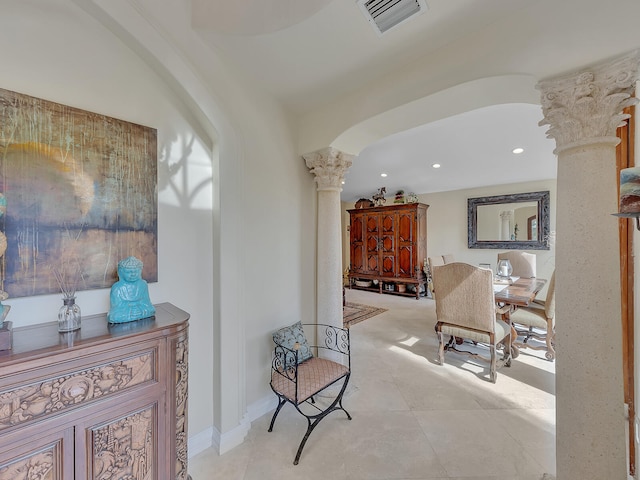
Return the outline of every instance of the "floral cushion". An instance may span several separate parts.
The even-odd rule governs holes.
[[[298,358],[298,364],[314,356],[305,336],[301,322],[299,321],[290,326],[282,328],[273,333],[273,340],[276,344],[292,351],[295,351],[297,342],[299,346],[297,358]],[[286,361],[283,362],[286,369],[296,364],[295,355],[289,355],[285,354]]]

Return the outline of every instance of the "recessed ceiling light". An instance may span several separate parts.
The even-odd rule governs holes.
[[[436,163],[432,164],[432,167],[437,169],[438,168],[442,167],[441,166],[439,163]]]
[[[387,177],[387,174],[386,173],[382,173],[381,176],[382,177]]]
[[[343,186],[345,183],[344,179],[341,183]]]
[[[512,151],[512,153],[516,154],[520,154],[524,152],[524,149],[520,147],[516,148],[515,147]]]

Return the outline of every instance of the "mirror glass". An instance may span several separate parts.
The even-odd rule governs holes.
[[[506,204],[484,205],[478,206],[477,213],[478,218],[477,229],[477,238],[481,241],[498,241],[537,240],[537,202],[524,202],[521,204],[516,203]]]
[[[525,249],[537,249],[548,250],[549,218],[549,191],[486,197],[468,199],[468,248]]]

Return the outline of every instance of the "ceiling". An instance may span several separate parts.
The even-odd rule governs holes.
[[[515,183],[556,178],[557,161],[553,151],[555,144],[545,136],[545,128],[537,126],[542,117],[541,106],[526,104],[506,104],[487,107],[451,117],[386,137],[366,147],[353,161],[353,165],[346,174],[342,195],[342,201],[356,201],[361,197],[370,198],[379,187],[385,186],[387,195],[391,195],[399,190],[419,194],[509,183]],[[525,151],[517,155],[511,152],[518,146]],[[436,163],[441,165],[436,169],[431,166]],[[388,177],[382,178],[381,173],[386,173]]]
[[[639,0],[461,0],[427,0],[428,10],[380,36],[369,23],[354,0],[191,0],[191,26],[205,44],[273,96],[296,118],[302,118],[356,93],[362,94],[375,82],[398,88],[397,72],[408,72],[400,81],[416,91],[407,98],[417,98],[453,86],[458,79],[476,80],[498,75],[528,75],[538,80],[576,69],[640,47],[640,4]],[[491,185],[556,178],[555,142],[545,137],[546,128],[537,126],[543,115],[539,104],[511,103],[482,108],[455,115],[369,142],[365,148],[349,152],[357,155],[344,180],[343,202],[369,197],[384,185],[389,196],[399,189],[418,194]],[[144,6],[151,16],[159,16],[156,0],[131,0]],[[510,153],[517,146],[526,149],[520,156]],[[170,29],[171,17],[166,14],[165,29]],[[430,166],[437,161],[443,166],[437,171]]]
[[[265,89],[281,100],[290,110],[300,114],[348,93],[359,89],[369,81],[417,60],[476,31],[488,28],[499,19],[515,14],[531,4],[533,0],[427,0],[428,10],[379,37],[369,24],[355,0],[268,0],[269,9],[257,9],[265,0],[192,0],[192,24],[211,47],[227,56],[253,78],[258,78]],[[286,28],[276,29],[282,11],[293,5],[317,5],[324,7],[313,13],[309,8],[306,19],[300,11],[299,21]],[[260,30],[255,24],[259,19],[263,25],[262,30],[273,30],[263,34],[243,34],[247,29]],[[245,17],[240,19],[235,13],[239,6],[229,7],[231,3],[244,6]],[[216,28],[216,24],[226,24],[224,30]]]

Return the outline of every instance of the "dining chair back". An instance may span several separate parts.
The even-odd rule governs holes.
[[[453,351],[466,354],[486,361],[487,358],[472,350],[465,350],[456,347],[456,338],[470,340],[475,343],[487,345],[490,352],[490,380],[495,383],[497,363],[496,349],[499,343],[503,345],[505,354],[502,359],[502,363],[510,365],[511,329],[507,323],[497,317],[493,286],[493,275],[490,270],[461,262],[453,263],[435,267],[432,273],[434,285],[437,294],[435,298],[437,323],[435,328],[439,343],[439,363],[444,365],[444,351]],[[445,346],[444,335],[452,336]]]
[[[541,300],[535,299],[529,306],[517,308],[514,312],[509,313],[509,317],[518,335],[518,340],[514,341],[516,346],[520,348],[529,348],[535,350],[546,350],[545,357],[552,362],[555,358],[555,269],[550,279],[545,300]],[[535,341],[544,342],[542,346]]]
[[[431,270],[433,270],[433,268],[437,266],[441,266],[445,264],[443,257],[444,256],[438,256],[428,257],[428,263]]]
[[[430,257],[428,257],[428,262],[429,272],[427,275],[428,279],[427,280],[428,287],[432,294],[432,296],[435,296],[435,289],[432,280],[432,276],[433,268],[437,266],[441,266],[450,263],[452,263],[456,260],[452,254],[446,254]]]
[[[537,255],[521,251],[514,250],[512,251],[498,253],[498,262],[503,259],[508,259],[512,266],[512,275],[515,276],[525,278],[532,278],[536,277],[536,256]]]
[[[455,259],[453,254],[446,254],[442,256],[445,265],[446,264],[447,264],[455,262]]]

